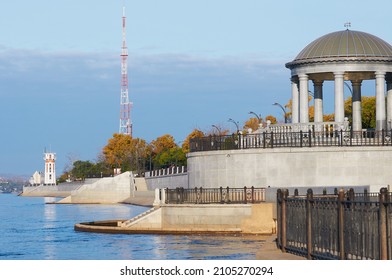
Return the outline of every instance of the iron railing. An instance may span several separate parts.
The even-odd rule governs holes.
[[[251,203],[249,204],[265,202],[265,188],[246,187],[242,188],[228,188],[230,187],[222,188],[224,187],[216,188],[196,188],[190,189],[179,188],[173,189],[165,189],[165,203],[168,204],[244,204]]]
[[[356,146],[392,146],[391,136],[392,130],[388,130],[374,131],[370,130],[366,131],[346,131],[342,130],[328,131],[322,131],[318,132],[314,130],[307,131],[291,132],[265,132],[257,134],[246,134],[248,135],[237,134],[220,136],[216,135],[194,138],[190,140],[190,152],[221,150],[250,149],[255,148],[261,148],[298,147],[326,147],[333,146],[337,147]]]
[[[379,193],[367,193],[357,194],[351,189],[346,193],[342,190],[332,195],[314,195],[310,188],[305,196],[288,196],[288,190],[278,190],[277,195],[277,229],[278,235],[277,240],[278,246],[281,250],[304,256],[311,259],[392,259],[392,212],[391,193],[388,193],[386,188],[382,188]]]

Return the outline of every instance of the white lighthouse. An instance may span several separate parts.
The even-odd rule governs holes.
[[[44,184],[47,185],[56,185],[56,179],[55,166],[56,154],[51,152],[45,152],[44,155],[45,165],[44,180]]]

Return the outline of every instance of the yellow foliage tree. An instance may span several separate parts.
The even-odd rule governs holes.
[[[251,131],[255,131],[259,129],[259,122],[258,118],[252,117],[250,119],[246,121],[243,127],[246,133],[249,128],[253,130]],[[262,118],[261,121],[262,123]]]
[[[273,115],[269,115],[265,118],[267,122],[268,120],[271,121],[271,124],[276,124],[277,122],[277,121],[276,117],[272,116]]]
[[[119,134],[115,133],[113,137],[109,139],[107,145],[103,148],[102,152],[104,161],[108,164],[114,168],[121,168],[122,171],[131,170],[137,170],[141,158],[146,158],[146,148],[147,146],[145,140],[137,138],[133,138],[129,135]]]
[[[151,142],[152,149],[152,153],[156,155],[161,153],[165,150],[168,150],[177,146],[175,142],[175,141],[174,137],[168,134],[166,134],[164,135],[159,137]]]
[[[190,139],[199,137],[203,137],[206,135],[203,132],[197,129],[194,129],[185,139],[183,142],[182,147],[184,153],[188,153],[190,150]]]

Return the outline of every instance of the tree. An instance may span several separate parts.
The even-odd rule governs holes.
[[[113,134],[113,138],[109,139],[107,145],[103,148],[103,152],[104,160],[107,164],[113,168],[121,168],[122,172],[129,170],[135,170],[139,171],[141,165],[140,161],[146,158],[147,152],[146,153],[147,147],[145,140],[137,138],[133,138],[129,135],[121,134]]]
[[[269,121],[267,120],[271,121],[271,124],[276,124],[277,123],[277,119],[273,116],[272,115],[268,115],[267,117],[266,115],[266,121]]]
[[[194,129],[185,139],[183,142],[182,147],[182,151],[183,149],[184,154],[189,153],[190,149],[190,141],[193,137],[194,138],[204,137],[206,135],[203,132],[197,129]]]
[[[254,117],[252,117],[246,121],[243,127],[244,130],[248,131],[249,127],[252,131],[254,131],[258,130],[260,126],[260,121],[262,125],[263,119],[262,120],[261,118],[259,123],[259,119]]]
[[[362,128],[375,128],[376,126],[376,100],[375,96],[363,96],[361,97],[362,115],[361,113],[362,119]],[[344,106],[345,114],[349,119],[350,123],[352,123],[352,97],[350,97],[346,100],[345,101]]]
[[[178,147],[176,143],[175,142],[174,137],[168,134],[159,137],[151,142],[152,160],[154,164],[154,168],[162,168],[166,167],[170,164],[171,154],[170,150]]]

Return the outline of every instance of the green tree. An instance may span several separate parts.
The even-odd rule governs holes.
[[[167,167],[171,164],[172,154],[172,149],[177,148],[178,148],[177,144],[175,142],[174,137],[168,134],[159,137],[151,142],[152,160],[154,165],[154,169]]]
[[[94,164],[89,161],[84,161],[78,160],[73,163],[73,167],[71,171],[71,174],[72,178],[76,179],[80,179],[84,180],[85,178],[92,177],[93,170]]]

